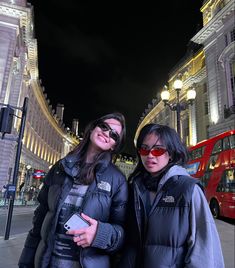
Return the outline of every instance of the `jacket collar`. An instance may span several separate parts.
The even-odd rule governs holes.
[[[80,156],[69,154],[61,160],[61,163],[63,167],[65,172],[70,176],[74,177],[78,177],[81,169],[81,163]],[[95,168],[96,177],[99,177],[106,169],[110,163],[111,161],[111,154],[109,153],[103,153],[102,157],[99,160]]]
[[[167,181],[172,177],[175,177],[176,180],[176,175],[182,175],[189,176],[189,175],[186,170],[186,169],[180,166],[176,165],[175,165],[171,167],[167,172],[161,179],[159,183],[157,192],[160,191]],[[142,194],[147,190],[142,182],[142,177],[145,178],[145,176],[149,176],[149,173],[145,172],[146,173],[141,173],[137,175],[133,182],[135,182],[137,185],[139,190]]]

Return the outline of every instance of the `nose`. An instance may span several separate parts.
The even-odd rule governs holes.
[[[107,137],[109,137],[109,130],[103,130],[102,133]]]
[[[152,155],[151,150],[150,150],[147,156],[149,158],[153,158],[155,156]]]

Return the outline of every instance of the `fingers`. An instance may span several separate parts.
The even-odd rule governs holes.
[[[85,220],[89,222],[90,226],[77,230],[71,230],[66,232],[66,234],[74,235],[73,239],[76,244],[77,242],[77,245],[83,247],[87,247],[91,245],[95,237],[97,231],[98,225],[98,221],[94,220],[96,219],[91,218],[85,214],[83,212],[81,215]]]
[[[75,243],[80,242],[85,240],[85,235],[83,234],[84,235],[81,234],[79,235],[74,235],[73,240]]]
[[[79,235],[74,235],[73,240],[75,243],[82,242],[80,241],[85,241],[86,239],[85,234],[81,234]]]
[[[85,214],[83,213],[81,213],[81,216],[86,220],[92,225],[96,223],[97,221],[92,218],[91,218]]]
[[[73,240],[77,245],[82,247],[84,248],[90,246],[90,242],[89,244],[87,237],[86,238],[86,234],[80,234],[82,235],[78,235],[74,236]]]

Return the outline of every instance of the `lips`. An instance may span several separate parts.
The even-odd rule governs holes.
[[[100,134],[98,134],[99,139],[106,143],[108,143],[108,142],[104,136]]]
[[[155,162],[151,161],[146,161],[145,164],[147,167],[151,167],[150,168],[155,166],[157,164]]]

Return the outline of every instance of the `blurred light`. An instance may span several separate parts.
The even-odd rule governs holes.
[[[161,93],[161,99],[165,102],[169,100],[170,96],[169,90],[168,92],[166,85],[165,87],[164,85],[164,89]]]
[[[174,89],[177,90],[181,90],[183,85],[183,83],[180,79],[176,79],[173,84]]]
[[[194,88],[190,88],[187,92],[187,100],[191,101],[189,100],[195,100],[196,96],[196,92]]]
[[[27,165],[26,168],[28,170],[30,170],[32,168],[31,165]]]

